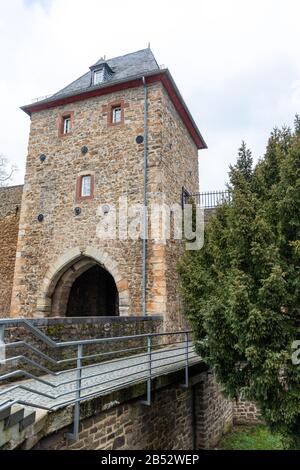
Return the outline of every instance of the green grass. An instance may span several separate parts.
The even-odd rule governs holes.
[[[281,435],[271,434],[267,427],[263,425],[259,425],[257,426],[240,426],[234,427],[232,431],[222,438],[218,446],[218,449],[231,450],[283,450],[283,448],[280,436]]]

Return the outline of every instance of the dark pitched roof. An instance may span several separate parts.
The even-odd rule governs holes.
[[[140,74],[146,73],[152,71],[159,70],[159,67],[151,50],[148,48],[146,49],[107,60],[101,59],[94,64],[91,68],[104,63],[105,62],[111,68],[114,73],[104,82],[99,85],[93,86],[91,77],[92,71],[88,72],[49,98],[50,100],[59,98],[68,95],[89,89],[110,85],[121,80],[125,80]]]
[[[150,84],[156,81],[161,81],[188,130],[198,149],[207,148],[206,144],[183,99],[168,69],[161,69],[158,65],[151,49],[146,49],[107,60],[101,59],[90,67],[90,71],[53,95],[45,99],[39,100],[29,105],[23,106],[20,108],[29,115],[35,112],[70,103],[106,94],[118,90],[136,87],[141,85],[142,80],[145,76],[145,83]],[[92,85],[92,74],[98,64],[100,67],[104,63],[108,64],[109,69],[112,73],[108,73],[107,78],[98,85]]]

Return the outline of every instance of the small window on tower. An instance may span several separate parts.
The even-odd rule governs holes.
[[[65,134],[69,134],[71,131],[71,116],[67,116],[63,118],[63,133]]]
[[[80,196],[83,197],[91,197],[92,195],[92,179],[91,175],[85,175],[87,176],[82,176],[81,181],[81,187]]]
[[[115,124],[121,123],[122,119],[122,111],[121,106],[117,106],[112,108],[112,123]]]
[[[76,201],[79,202],[83,200],[87,200],[94,199],[94,174],[89,174],[91,175],[81,175],[77,177],[76,190]]]

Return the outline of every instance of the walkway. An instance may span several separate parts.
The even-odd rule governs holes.
[[[81,397],[102,396],[116,390],[119,390],[131,385],[141,383],[146,381],[149,374],[148,354],[140,354],[125,358],[117,359],[112,361],[94,365],[86,366],[82,369]],[[49,382],[55,386],[44,384],[36,380],[28,380],[18,383],[19,386],[23,385],[33,390],[27,391],[20,388],[8,392],[0,396],[0,404],[9,399],[16,400],[20,400],[30,405],[45,407],[55,410],[73,402],[76,398],[76,383],[77,371],[71,370],[62,372],[55,376],[48,375],[40,378]],[[184,347],[179,350],[174,346],[169,346],[152,352],[152,378],[168,374],[182,369],[182,381],[184,382],[184,369],[186,362],[186,351]],[[191,342],[189,346],[188,361],[190,366],[201,362],[200,358],[195,352],[194,346]],[[54,398],[50,398],[40,395],[39,392],[52,396]]]

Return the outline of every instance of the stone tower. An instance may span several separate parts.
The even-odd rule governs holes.
[[[109,60],[101,59],[84,75],[51,97],[22,108],[31,118],[31,123],[25,181],[23,192],[12,295],[11,316],[26,317],[40,316],[133,315],[163,315],[168,327],[180,326],[180,298],[178,292],[176,265],[182,249],[182,241],[173,239],[165,241],[128,237],[124,231],[120,234],[120,218],[126,213],[130,222],[130,207],[163,199],[166,204],[180,203],[183,186],[192,192],[198,191],[198,149],[205,148],[205,143],[182,98],[168,70],[159,67],[150,48]],[[114,219],[115,213],[117,222],[116,237],[99,236],[99,225]]]

